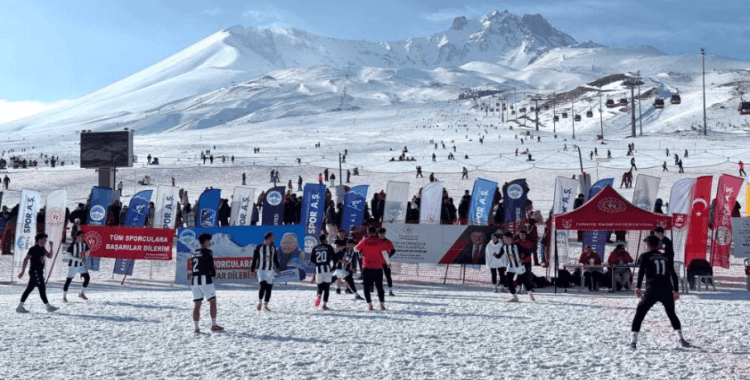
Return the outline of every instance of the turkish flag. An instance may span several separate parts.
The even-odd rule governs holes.
[[[694,259],[706,259],[706,254],[708,230],[708,225],[710,213],[710,199],[713,176],[703,176],[697,178],[690,206],[690,213],[688,219],[688,227],[687,242],[685,250],[685,265],[688,265]]]

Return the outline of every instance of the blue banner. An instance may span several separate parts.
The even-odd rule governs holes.
[[[112,189],[103,187],[93,187],[90,195],[90,199],[87,220],[88,225],[102,226],[106,224],[110,202],[112,195]],[[91,257],[87,260],[86,265],[87,269],[98,272],[100,264],[100,258]]]
[[[366,195],[370,185],[359,185],[354,187],[345,195],[343,212],[341,224],[342,229],[348,232],[351,226],[355,226],[355,228],[359,229],[362,223],[366,201]]]
[[[152,190],[144,190],[134,195],[129,204],[124,223],[123,225],[129,227],[141,227],[145,225],[146,219],[149,213],[149,205],[153,192]],[[116,259],[114,266],[114,273],[117,274],[132,276],[134,267],[135,260],[125,259]]]
[[[283,225],[284,207],[284,191],[285,187],[281,186],[279,187],[271,188],[266,192],[262,211],[262,225],[267,226],[276,226]]]
[[[480,178],[476,178],[471,196],[471,200],[468,217],[469,221],[469,225],[487,225],[493,204],[494,197],[497,187],[497,183],[495,182]]]
[[[527,194],[529,189],[525,179],[518,179],[511,182],[508,186],[504,188],[504,201],[505,223],[516,223],[525,219],[525,213],[524,211],[527,198]]]
[[[305,234],[303,225],[285,225],[280,226],[238,226],[203,228],[180,228],[178,231],[175,279],[175,283],[188,285],[190,280],[190,274],[188,258],[192,255],[199,246],[198,237],[203,233],[208,233],[212,235],[212,243],[211,247],[218,276],[213,281],[219,283],[257,283],[257,279],[250,279],[250,267],[255,247],[263,243],[265,233],[270,232],[274,234],[279,260],[283,270],[280,274],[279,281],[300,281],[305,278],[305,268],[310,264],[308,255],[300,247],[299,242],[303,241]]]
[[[201,194],[195,216],[196,220],[196,226],[205,227],[214,227],[218,226],[218,212],[220,204],[220,197],[221,189],[210,189],[205,191]]]
[[[321,233],[325,211],[324,208],[326,185],[307,183],[304,188],[302,207],[302,213],[301,220],[305,228],[304,251],[308,253],[312,253],[312,248],[317,245],[318,237]]]
[[[605,248],[606,240],[608,232],[606,231],[585,231],[584,235],[583,246],[590,245],[595,252],[599,255],[602,261],[604,260]],[[589,190],[588,199],[593,197],[606,186],[613,186],[614,182],[614,178],[608,178],[597,181]]]

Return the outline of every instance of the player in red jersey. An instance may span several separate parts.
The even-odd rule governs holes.
[[[362,268],[365,298],[368,304],[368,311],[374,310],[371,300],[371,293],[373,284],[377,290],[381,311],[386,309],[384,304],[385,296],[383,285],[383,266],[388,263],[388,252],[384,250],[382,240],[377,237],[377,230],[373,225],[367,229],[368,236],[356,245],[354,249],[361,253],[363,261]]]

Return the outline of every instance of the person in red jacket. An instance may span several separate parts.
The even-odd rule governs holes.
[[[746,176],[746,174],[744,168],[744,164],[740,159],[739,164],[739,175],[742,176]]]
[[[586,245],[580,257],[579,262],[584,265],[584,282],[588,282],[588,286],[590,291],[598,290],[598,285],[602,275],[601,268],[597,268],[597,266],[601,266],[602,261],[599,255],[594,251],[590,245]]]
[[[629,268],[611,268],[611,271],[616,289],[618,292],[623,288],[630,291],[630,285],[632,281],[632,275]],[[634,261],[630,254],[625,249],[623,244],[618,244],[615,250],[610,253],[608,260],[608,265],[613,266],[633,263]]]
[[[526,230],[520,229],[514,242],[519,245],[522,249],[519,253],[520,258],[522,262],[526,272],[526,276],[528,276],[530,280],[534,278],[533,277],[531,260],[532,262],[532,249],[535,245],[533,241],[530,238]],[[528,291],[533,289],[527,289]],[[528,282],[533,285],[530,281]]]
[[[373,226],[368,228],[368,236],[357,244],[354,249],[362,255],[362,269],[365,298],[368,305],[368,311],[374,310],[371,299],[371,295],[373,284],[377,290],[378,298],[380,302],[380,309],[385,311],[385,295],[383,285],[383,266],[388,264],[388,252],[384,250],[383,241],[377,237],[377,228]]]

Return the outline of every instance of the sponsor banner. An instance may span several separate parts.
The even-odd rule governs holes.
[[[555,196],[553,206],[553,210],[554,214],[559,214],[568,212],[573,210],[573,207],[576,196],[576,190],[578,187],[578,181],[570,178],[562,177],[557,177],[556,179]]]
[[[637,175],[633,196],[633,205],[649,212],[653,212],[654,205],[656,200],[660,181],[660,178],[641,174]]]
[[[351,226],[354,226],[358,230],[361,226],[364,214],[364,210],[366,205],[366,195],[370,185],[359,185],[354,187],[345,195],[344,206],[341,224],[341,228],[345,231],[349,231]]]
[[[713,223],[713,231],[711,243],[711,253],[710,262],[713,267],[729,268],[729,254],[731,249],[732,239],[732,211],[744,180],[743,178],[732,176],[724,173],[720,178],[718,183],[716,200]]]
[[[105,225],[109,206],[111,204],[112,194],[112,189],[101,187],[93,187],[90,196],[90,201],[87,219],[88,220],[87,224],[93,226],[101,226]],[[100,264],[100,258],[90,256],[86,261],[86,266],[89,270],[98,271]]]
[[[40,208],[41,196],[41,191],[24,188],[21,192],[21,197],[18,214],[16,221],[16,227],[14,255],[14,265],[18,268],[22,268],[23,260],[26,256],[29,250],[35,243],[35,236],[37,233],[37,214]]]
[[[386,193],[385,206],[383,220],[389,223],[405,223],[409,190],[410,183],[406,182],[389,181],[387,184]]]
[[[386,235],[393,243],[396,251],[395,255],[390,259],[394,262],[411,263],[446,264],[465,264],[484,265],[486,260],[486,244],[490,242],[492,233],[497,232],[497,227],[489,226],[441,225],[433,225],[389,223],[385,223]]]
[[[262,226],[278,226],[283,224],[284,204],[284,186],[272,188],[266,192],[262,210]]]
[[[210,189],[204,191],[200,196],[198,205],[195,216],[196,220],[196,226],[207,227],[214,227],[218,226],[218,212],[220,204],[220,194],[221,190],[217,189]]]
[[[732,231],[733,235],[733,243],[732,255],[736,257],[745,258],[750,257],[750,217],[741,217],[739,218],[732,218],[732,223],[733,227]]]
[[[125,219],[124,226],[129,227],[140,227],[144,226],[149,212],[149,205],[153,192],[152,190],[144,190],[134,195],[129,204]],[[134,267],[134,260],[118,258],[115,262],[113,273],[124,275],[132,275]]]
[[[310,254],[312,250],[317,244],[319,235],[321,234],[325,211],[325,197],[326,189],[325,185],[308,183],[304,188],[302,207],[302,213],[301,220],[305,229],[305,233],[303,246],[306,253]]]
[[[489,181],[478,177],[475,181],[472,193],[468,217],[469,221],[469,225],[487,225],[489,217],[493,204],[494,195],[497,188],[497,182]]]
[[[94,226],[85,225],[81,227],[84,232],[84,238],[90,249],[90,255],[94,257],[138,259],[145,260],[171,260],[174,230],[168,229],[141,228],[129,227]]]
[[[305,267],[309,265],[309,256],[300,247],[299,242],[303,241],[305,234],[303,225],[284,225],[280,226],[238,226],[203,228],[182,228],[178,230],[175,284],[190,285],[190,264],[188,259],[199,247],[198,236],[203,233],[208,233],[212,235],[212,242],[211,247],[218,276],[213,280],[218,283],[252,283],[258,280],[250,278],[250,270],[255,247],[264,241],[263,235],[267,232],[272,232],[275,236],[275,243],[282,267],[281,277],[277,277],[277,281],[282,282],[299,281],[305,277]]]
[[[233,193],[231,205],[230,224],[232,226],[247,226],[251,225],[251,218],[253,209],[254,189],[247,187],[235,187]]]
[[[51,191],[46,199],[45,214],[45,232],[49,237],[49,241],[53,243],[53,257],[60,250],[62,241],[65,231],[65,211],[67,200],[67,193],[65,189]],[[53,265],[45,266],[45,278],[49,278],[48,277]]]
[[[525,219],[525,206],[527,197],[528,187],[525,179],[518,179],[511,182],[504,190],[504,201],[505,223],[516,223]]]
[[[585,231],[584,235],[583,246],[590,245],[595,252],[599,255],[602,261],[604,260],[607,231],[600,231]],[[592,199],[600,190],[607,186],[613,186],[614,182],[614,178],[608,178],[597,181],[589,190],[588,199]]]
[[[707,237],[710,208],[710,199],[712,183],[712,176],[702,176],[697,179],[695,185],[693,192],[693,196],[690,203],[690,211],[688,219],[688,226],[687,241],[685,251],[685,262],[687,266],[694,259],[706,259]]]
[[[154,228],[165,228],[174,229],[175,227],[179,198],[179,189],[175,187],[159,185],[157,189],[155,204],[155,213],[153,225]]]
[[[568,263],[569,255],[569,243],[567,231],[556,231],[556,235],[558,254],[558,264],[564,265]]]
[[[444,185],[443,182],[437,181],[426,184],[422,189],[420,209],[420,224],[439,224],[440,220],[442,203],[442,197]]]

